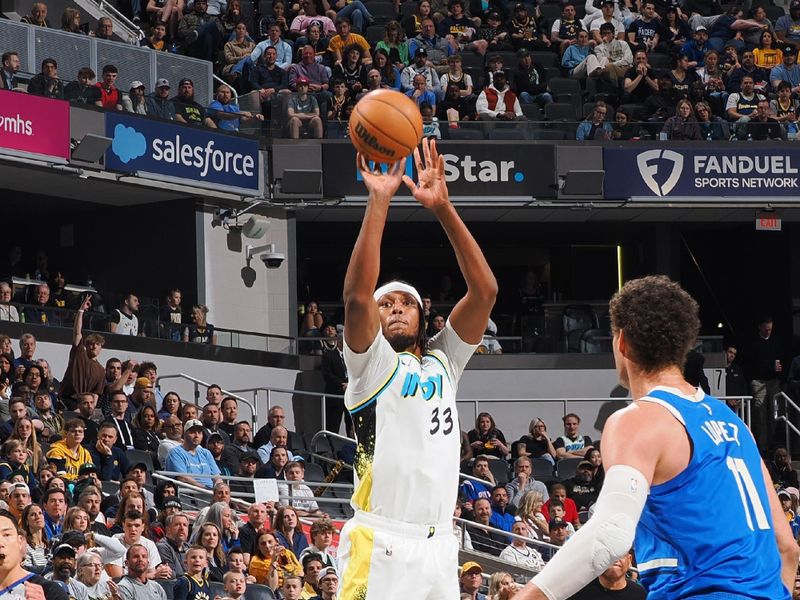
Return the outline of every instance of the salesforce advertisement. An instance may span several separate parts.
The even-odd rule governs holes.
[[[482,143],[437,141],[437,147],[445,160],[445,175],[451,197],[463,198],[536,197],[553,197],[555,193],[555,146],[519,143],[493,142]],[[331,142],[323,145],[323,190],[327,197],[362,197],[368,193],[355,166],[355,150],[349,142]],[[415,179],[413,156],[406,162],[406,174]],[[403,184],[398,191],[398,196],[409,196],[408,190]]]
[[[700,143],[689,147],[633,148],[604,148],[605,194],[606,199],[659,198],[674,200],[698,198],[745,197],[776,200],[800,197],[800,151],[789,144],[775,144],[764,146],[740,143],[716,147]]]
[[[106,153],[106,166],[109,170],[155,176],[166,181],[178,180],[200,187],[255,194],[259,194],[261,190],[259,147],[258,140],[217,133],[209,129],[187,126],[107,112],[106,119],[106,135],[114,140]]]

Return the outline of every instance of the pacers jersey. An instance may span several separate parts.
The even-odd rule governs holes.
[[[789,600],[790,596],[781,581],[781,560],[778,552],[759,452],[747,427],[724,403],[699,391],[692,397],[683,396],[672,388],[658,387],[640,400],[656,403],[667,409],[685,427],[692,446],[692,455],[687,468],[672,480],[652,487],[637,529],[634,546],[641,582],[648,590],[648,600],[727,599]]]
[[[421,525],[434,525],[451,520],[457,495],[460,451],[460,432],[456,404],[457,383],[465,366],[476,347],[461,340],[448,321],[444,329],[430,341],[429,350],[421,359],[410,353],[394,351],[380,330],[369,348],[362,354],[355,353],[344,343],[344,357],[349,379],[344,403],[352,415],[357,440],[354,493],[351,502],[353,508],[386,518]]]

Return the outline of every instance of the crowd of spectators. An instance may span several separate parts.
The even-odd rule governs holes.
[[[778,7],[755,5],[747,14],[738,6],[723,9],[717,2],[633,2],[629,0],[587,0],[585,5],[568,2],[542,4],[419,0],[389,4],[384,0],[330,3],[326,0],[250,4],[241,0],[157,1],[133,2],[133,15],[150,33],[141,43],[155,51],[178,52],[213,62],[215,70],[227,83],[217,87],[214,101],[205,107],[194,101],[194,83],[187,77],[178,82],[175,95],[168,80],[160,79],[151,91],[135,80],[127,91],[115,88],[117,67],[104,64],[100,83],[88,66],[80,70],[75,81],[63,84],[55,58],[46,58],[27,88],[30,93],[232,131],[246,126],[258,130],[271,123],[270,133],[298,137],[348,137],[347,121],[355,103],[368,91],[380,88],[396,89],[415,100],[423,116],[427,137],[455,136],[472,121],[548,121],[550,128],[580,139],[784,139],[796,136],[800,67],[795,63],[800,37],[800,0],[793,0],[786,15]],[[104,37],[113,35],[111,20],[101,20],[93,32],[80,23],[80,13],[64,12],[62,29]],[[2,86],[14,90],[19,58],[10,48],[2,55]],[[48,27],[46,5],[37,2],[26,21],[36,26]],[[241,109],[235,98],[245,96],[250,110]],[[561,125],[585,118],[579,127]]]

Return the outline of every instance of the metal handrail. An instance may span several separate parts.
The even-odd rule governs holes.
[[[136,41],[144,39],[145,35],[143,30],[130,20],[115,7],[104,0],[99,0],[97,3],[99,10],[109,13],[117,20],[121,22],[124,26],[133,32],[137,36]]]
[[[271,387],[255,387],[233,390],[234,393],[253,393],[253,403],[257,405],[259,392],[266,392],[267,411],[271,410],[272,406],[272,392],[293,395],[298,394],[320,398],[321,402],[321,408],[322,430],[326,430],[327,423],[326,420],[326,404],[327,398],[336,399],[344,399],[344,395],[328,394],[321,392],[308,391],[302,390]]]
[[[540,547],[544,549],[558,551],[561,547],[550,543],[515,534],[507,531],[490,526],[486,526],[469,520],[453,516],[453,520],[456,525],[460,525],[462,530],[461,543],[462,549],[464,538],[463,533],[468,526],[479,527],[487,531],[505,536],[511,539],[515,539],[524,541],[528,544]],[[493,557],[494,559],[498,559],[498,557]]]
[[[175,374],[161,375],[157,377],[156,386],[160,390],[160,381],[167,379],[184,379],[193,383],[194,391],[194,404],[199,407],[199,386],[207,388],[213,385],[186,374],[181,373]],[[258,425],[258,417],[257,406],[249,402],[249,401],[233,392],[221,388],[222,394],[232,397],[248,406],[251,412],[251,420],[254,427]]]
[[[781,421],[786,424],[785,443],[787,452],[791,457],[791,444],[790,429],[800,438],[800,431],[788,417],[788,408],[791,407],[800,416],[800,407],[784,392],[782,391],[777,394],[778,397],[782,397],[787,409],[783,415],[779,415],[778,410],[778,403],[774,401],[774,419],[779,422]]]

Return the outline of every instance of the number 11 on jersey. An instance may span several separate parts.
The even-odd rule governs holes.
[[[761,530],[766,530],[770,529],[769,523],[763,506],[759,497],[756,487],[746,464],[743,459],[739,458],[727,457],[726,462],[727,466],[732,473],[737,485],[742,503],[747,523],[751,531],[754,531],[751,513],[751,509],[755,516],[757,527]]]

